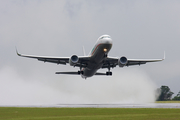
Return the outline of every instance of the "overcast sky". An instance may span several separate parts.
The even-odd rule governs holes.
[[[123,0],[63,0],[60,1],[56,0],[0,0],[0,87],[0,105],[37,104],[79,103],[108,103],[133,101],[152,102],[155,98],[153,97],[154,93],[154,89],[158,88],[162,85],[167,85],[176,95],[180,89],[180,46],[180,1],[176,0],[135,0],[131,1]],[[19,52],[25,54],[52,56],[60,56],[69,57],[74,54],[83,56],[82,47],[84,45],[87,55],[100,35],[107,34],[111,36],[113,40],[113,46],[109,54],[111,56],[117,57],[125,56],[128,58],[143,58],[147,59],[152,58],[163,58],[164,50],[166,53],[166,57],[165,61],[156,63],[150,63],[145,65],[121,68],[117,67],[112,70],[114,76],[110,77],[102,77],[95,76],[84,81],[80,76],[75,76],[55,75],[55,72],[62,71],[76,71],[79,69],[68,66],[40,62],[32,59],[17,57],[15,50],[15,45]],[[147,99],[142,100],[142,96],[144,96],[148,93]],[[99,70],[105,72],[107,70]]]

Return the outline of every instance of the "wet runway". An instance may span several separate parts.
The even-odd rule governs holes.
[[[180,108],[180,103],[148,103],[144,104],[60,104],[55,107],[66,107],[81,108]]]
[[[142,104],[65,104],[49,105],[20,105],[4,106],[0,106],[3,107],[32,107],[47,108],[53,107],[56,108],[180,108],[180,103],[144,103]]]
[[[70,107],[81,108],[79,107],[86,108],[180,108],[180,103],[148,103],[144,104],[60,104],[55,107]]]

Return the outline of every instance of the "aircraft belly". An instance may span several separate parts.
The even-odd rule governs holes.
[[[102,63],[96,64],[94,63],[90,63],[87,68],[86,67],[83,71],[83,76],[89,77],[93,76],[96,72],[97,70],[101,68],[103,64]]]
[[[91,77],[95,74],[98,69],[92,69],[90,70],[86,68],[86,69],[83,70],[83,76],[87,77]]]
[[[105,54],[107,54],[111,48],[113,46],[110,44],[101,44],[95,51],[91,57],[90,62],[89,60],[88,64],[86,68],[84,68],[83,73],[83,77],[92,77],[95,73],[96,75],[97,70],[101,68],[103,64],[103,60],[105,59]],[[105,53],[104,48],[108,49],[107,50]]]

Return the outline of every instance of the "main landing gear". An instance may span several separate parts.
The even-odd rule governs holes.
[[[112,72],[108,71],[110,72],[106,72],[106,75],[111,76],[112,76]]]
[[[81,73],[83,76],[84,72],[85,71],[78,71],[79,76]]]
[[[106,72],[107,77],[108,76],[112,76],[112,72],[110,72],[110,66],[108,69],[108,72]]]

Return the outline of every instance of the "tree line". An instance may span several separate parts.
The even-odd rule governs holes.
[[[161,87],[157,89],[158,94],[159,92],[159,96],[157,100],[158,101],[167,101],[172,100],[179,101],[180,99],[180,90],[178,93],[173,99],[172,96],[174,94],[170,89],[168,86],[161,86]]]

